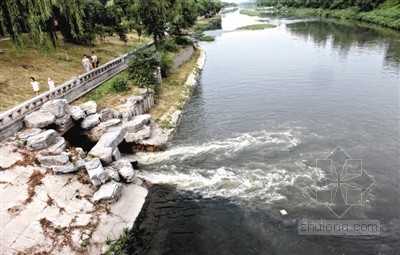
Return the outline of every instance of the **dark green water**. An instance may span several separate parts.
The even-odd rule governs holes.
[[[200,82],[186,111],[177,136],[167,151],[162,153],[139,155],[140,175],[152,182],[162,184],[152,195],[158,202],[150,207],[152,218],[143,221],[142,228],[150,231],[139,254],[400,254],[399,142],[400,33],[392,31],[372,28],[363,25],[330,21],[304,20],[270,17],[276,28],[259,31],[234,31],[235,27],[250,24],[256,19],[234,13],[223,14],[223,30],[211,32],[218,37],[215,42],[202,44],[207,60]],[[379,220],[382,227],[380,236],[298,236],[297,221],[304,218],[333,220],[338,218],[325,206],[319,205],[304,182],[307,178],[319,181],[316,160],[326,158],[338,145],[354,159],[361,159],[363,168],[376,182],[362,195],[362,204],[351,207],[340,219],[349,220]],[[289,214],[284,217],[278,212],[284,208]]]

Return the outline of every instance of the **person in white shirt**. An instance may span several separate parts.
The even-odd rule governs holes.
[[[52,80],[49,76],[48,81],[47,83],[49,87],[49,91],[54,89],[55,88],[55,84],[53,80]]]
[[[39,90],[40,90],[39,86],[39,82],[36,81],[34,77],[30,77],[30,83],[32,86],[34,92],[36,96],[39,95]]]
[[[88,59],[86,54],[84,54],[84,56],[82,60],[82,63],[87,73],[88,72],[90,71],[90,60]]]

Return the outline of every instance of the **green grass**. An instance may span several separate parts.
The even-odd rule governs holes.
[[[240,14],[241,14],[249,16],[259,16],[260,12],[255,10],[240,10]]]
[[[74,101],[74,105],[78,105],[88,101],[95,101],[100,108],[109,108],[121,104],[122,99],[130,95],[135,95],[139,93],[139,88],[134,85],[132,81],[128,79],[129,74],[128,71],[125,71],[113,77],[95,89],[88,93],[83,97],[78,100]],[[115,80],[120,79],[118,78],[123,78],[128,80],[129,90],[124,92],[117,92],[114,90],[112,85]]]
[[[252,24],[254,25],[242,26],[244,27],[239,27],[238,30],[261,30],[269,28],[273,28],[277,26],[276,25],[270,24]]]
[[[203,35],[201,35],[197,38],[201,41],[203,41],[210,42],[215,40],[216,39],[212,36],[201,34]]]

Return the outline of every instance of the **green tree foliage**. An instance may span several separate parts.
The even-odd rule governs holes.
[[[22,33],[28,33],[36,45],[46,46],[46,33],[53,34],[53,39],[55,36],[55,28],[59,25],[57,21],[59,18],[65,20],[69,27],[71,35],[82,32],[83,17],[84,17],[82,0],[38,0],[34,1],[30,0],[0,0],[0,36],[10,36],[13,44],[17,47],[23,44]]]
[[[258,6],[282,5],[293,7],[321,8],[328,9],[344,9],[354,7],[361,11],[369,11],[375,8],[385,0],[257,0],[256,2]]]
[[[155,85],[155,81],[154,72],[158,67],[162,65],[161,54],[153,49],[149,48],[143,48],[138,50],[133,54],[130,60],[128,68],[130,78],[134,81],[137,86],[142,87],[152,87]]]

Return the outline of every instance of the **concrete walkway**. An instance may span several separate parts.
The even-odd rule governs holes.
[[[116,240],[125,228],[131,228],[134,221],[141,209],[148,192],[146,188],[132,184],[125,185],[122,196],[117,203],[111,205],[99,204],[93,204],[91,200],[96,188],[91,184],[85,171],[76,174],[54,175],[50,169],[36,165],[29,152],[24,149],[19,149],[11,145],[3,143],[0,147],[0,180],[1,202],[1,234],[0,253],[5,255],[14,254],[103,254],[107,249],[106,240]]]

